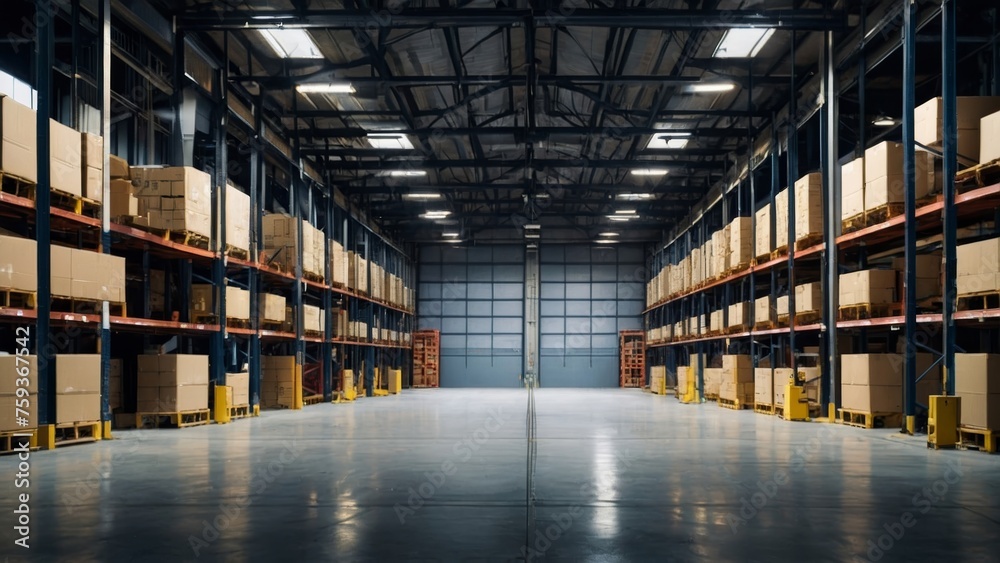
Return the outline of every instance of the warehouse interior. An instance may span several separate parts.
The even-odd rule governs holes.
[[[989,0],[673,0],[600,2],[583,0],[16,0],[0,25],[0,456],[5,558],[12,560],[270,560],[407,561],[994,560],[998,541],[1000,398],[1000,8]]]

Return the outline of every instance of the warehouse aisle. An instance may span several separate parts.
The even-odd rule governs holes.
[[[32,454],[32,560],[252,561],[507,560],[518,558],[575,561],[709,561],[990,560],[1000,539],[1000,504],[987,493],[1000,487],[1000,456],[927,450],[918,439],[897,437],[893,431],[868,431],[821,424],[788,423],[772,417],[720,409],[712,404],[695,407],[632,390],[537,390],[536,529],[532,549],[523,553],[525,517],[525,391],[438,389],[345,405],[316,405],[299,412],[269,412],[257,420],[177,431],[121,431],[115,441]],[[5,478],[0,488],[6,503],[13,498],[12,480]],[[13,473],[14,459],[5,456],[0,466]]]

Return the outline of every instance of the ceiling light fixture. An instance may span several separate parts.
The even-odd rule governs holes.
[[[632,169],[631,174],[635,176],[662,176],[668,173],[668,169],[656,168],[643,168],[639,169]]]
[[[427,211],[421,215],[422,218],[429,219],[442,219],[447,217],[452,213],[449,211]]]
[[[414,148],[412,144],[406,136],[402,134],[384,133],[370,133],[366,135],[366,139],[373,148],[380,149],[392,149],[411,150]]]
[[[611,215],[607,216],[609,220],[619,222],[623,222],[638,218],[638,215]]]
[[[734,28],[726,31],[716,48],[713,57],[718,58],[740,58],[755,57],[774,33],[774,28]]]
[[[897,125],[897,120],[884,114],[880,114],[872,121],[872,125],[878,127],[891,127]]]
[[[598,244],[616,244],[619,242],[616,240],[599,240],[595,241]]]
[[[539,239],[540,237],[540,233],[525,233],[525,238],[528,239]]]
[[[423,200],[440,199],[442,196],[438,193],[407,193],[402,195],[403,199],[418,200]]]
[[[275,53],[281,58],[298,58],[321,59],[325,57],[306,30],[294,28],[280,28],[276,29],[261,29],[259,32]]]
[[[610,237],[619,236],[619,233],[615,232],[613,232],[607,231],[609,232],[605,232],[599,233],[599,236],[606,237]]]
[[[352,94],[356,91],[350,83],[302,83],[295,86],[299,93],[346,94]]]
[[[635,215],[637,211],[633,210],[616,210],[614,215]]]
[[[717,93],[726,92],[735,89],[735,84],[722,82],[707,82],[705,83],[701,83],[690,85],[690,91],[696,93]]]
[[[456,232],[446,232],[442,233],[442,236],[448,238],[456,238],[460,236],[460,233]]]
[[[620,200],[631,201],[649,200],[653,198],[653,195],[649,193],[621,193],[617,194],[616,198]]]
[[[395,170],[384,170],[377,173],[377,176],[400,177],[420,177],[428,175],[425,170],[409,169],[397,169]]]
[[[659,132],[656,135],[661,138],[691,137],[694,134],[690,131],[674,131],[669,130],[665,131]]]
[[[525,224],[523,229],[529,230],[533,230],[542,228],[540,224]]]

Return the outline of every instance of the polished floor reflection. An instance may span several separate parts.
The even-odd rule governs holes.
[[[556,560],[579,561],[996,561],[1000,535],[1000,455],[927,450],[920,438],[902,437],[890,430],[867,431],[824,424],[788,423],[772,417],[721,409],[713,404],[691,406],[636,391],[545,389],[536,392],[537,442],[534,532],[526,536],[526,392],[515,390],[419,390],[347,405],[316,405],[299,412],[269,412],[257,419],[192,429],[118,432],[115,440],[31,455],[31,550],[13,547],[15,457],[0,458],[4,546],[0,553],[14,561],[462,561]]]

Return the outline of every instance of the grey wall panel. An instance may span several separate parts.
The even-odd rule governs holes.
[[[493,267],[493,281],[498,282],[523,283],[524,279],[524,270],[523,266],[514,266],[508,265],[500,266],[498,265]]]
[[[467,333],[466,327],[467,323],[467,319],[464,317],[446,317],[442,319],[441,330],[446,333],[463,334]]]
[[[441,299],[442,295],[442,284],[438,283],[421,283],[418,290],[423,299]]]
[[[544,317],[560,317],[565,315],[565,310],[566,306],[565,301],[542,300],[540,308],[540,314]]]
[[[493,298],[493,285],[489,283],[470,283],[468,286],[468,299],[484,299],[489,300]],[[485,271],[488,279],[492,274],[491,270],[483,268],[479,268],[480,271]],[[472,268],[470,271],[475,269],[477,268]]]
[[[467,314],[471,317],[487,317],[493,315],[493,301],[469,301],[467,304]]]
[[[523,298],[524,292],[524,288],[523,284],[517,283],[493,283],[493,298],[509,300],[514,299],[519,300]]]
[[[467,314],[466,301],[460,300],[448,300],[442,302],[442,316],[459,316],[463,317]]]
[[[522,301],[500,301],[498,300],[493,302],[493,316],[514,317],[523,318],[524,310],[524,305]]]

